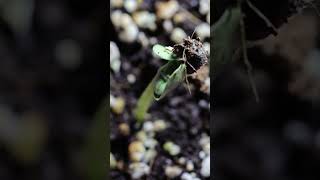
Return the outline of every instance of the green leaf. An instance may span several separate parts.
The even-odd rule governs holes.
[[[165,68],[160,69],[160,76],[157,78],[159,78],[155,84],[154,95],[155,100],[159,100],[162,98],[169,92],[175,88],[183,81],[186,74],[186,66],[185,64],[180,62],[181,61],[172,61],[166,64],[169,65],[164,67]]]
[[[160,68],[155,76],[152,80],[139,98],[136,108],[134,110],[134,114],[135,118],[139,121],[143,121],[147,112],[154,100],[158,100],[164,97],[165,94],[176,87],[179,83],[183,81],[185,74],[186,69],[186,65],[180,61],[170,61],[164,65]]]
[[[161,58],[162,59],[170,61],[173,60],[177,60],[178,58],[173,52],[173,48],[171,47],[166,47],[159,44],[157,44],[153,46],[153,50],[154,54]]]
[[[241,15],[241,9],[238,7],[233,7],[225,10],[224,14],[221,17],[213,26],[211,29],[211,33],[214,35],[211,41],[211,48],[210,53],[211,51],[213,55],[210,64],[210,73],[212,73],[214,79],[217,74],[223,70],[224,66],[232,61],[235,51],[240,45],[239,37],[240,37],[239,31]]]

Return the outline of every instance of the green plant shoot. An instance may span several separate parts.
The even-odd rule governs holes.
[[[162,59],[170,61],[173,60],[178,60],[177,56],[173,53],[173,48],[171,47],[165,47],[161,45],[157,44],[153,46],[153,53],[158,56]]]
[[[162,98],[169,92],[175,88],[184,80],[186,73],[186,65],[180,61],[171,61],[166,64],[169,66],[166,66],[162,69],[161,70],[157,81],[156,82],[154,89],[154,96],[155,100],[159,100]]]
[[[143,121],[146,113],[154,100],[159,100],[163,98],[166,94],[178,86],[184,80],[186,73],[186,65],[173,53],[173,49],[170,47],[165,47],[161,45],[157,44],[153,46],[153,50],[154,54],[158,56],[162,59],[169,61],[159,69],[157,73],[153,79],[149,84],[140,97],[138,101],[137,106],[134,111],[135,118],[139,121]]]

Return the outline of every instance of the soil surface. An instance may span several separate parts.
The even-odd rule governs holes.
[[[189,94],[186,83],[183,83],[159,101],[154,102],[149,111],[149,115],[143,123],[137,123],[132,113],[139,97],[148,84],[156,74],[158,68],[167,61],[152,56],[152,46],[155,42],[167,46],[171,46],[182,42],[183,38],[178,43],[172,35],[177,28],[183,30],[185,34],[190,36],[194,30],[200,23],[204,23],[208,24],[206,20],[206,15],[199,12],[199,1],[179,1],[175,6],[184,8],[183,10],[179,9],[170,17],[164,20],[160,18],[158,7],[157,3],[178,2],[176,1],[144,1],[139,5],[139,9],[132,12],[128,12],[124,5],[119,7],[115,5],[111,8],[111,15],[117,11],[128,14],[132,18],[137,11],[146,11],[156,16],[155,24],[157,28],[153,29],[143,28],[135,21],[133,22],[138,26],[138,31],[146,36],[148,44],[144,45],[138,38],[130,42],[123,42],[127,39],[120,37],[123,28],[118,28],[114,23],[110,25],[113,33],[111,41],[115,43],[119,51],[120,56],[118,60],[121,64],[120,70],[111,69],[111,105],[112,111],[110,125],[111,152],[115,161],[115,165],[111,172],[111,179],[115,180],[140,179],[156,180],[171,179],[184,179],[188,178],[201,179],[210,179],[210,175],[200,171],[205,171],[203,163],[206,158],[210,158],[210,133],[209,124],[210,120],[209,109],[209,93],[205,92],[190,77],[190,82],[191,94]],[[177,14],[186,12],[191,14],[184,15],[187,19],[179,23]],[[209,42],[209,36],[201,39],[202,42]],[[163,23],[172,24],[172,28],[166,27]],[[196,24],[192,18],[197,18]],[[208,70],[206,76],[208,79]],[[210,170],[210,162],[208,167]],[[120,101],[121,106],[118,106]]]

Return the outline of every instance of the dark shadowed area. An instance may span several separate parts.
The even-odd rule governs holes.
[[[102,23],[105,18],[105,1],[96,0],[87,2],[68,0],[0,0],[0,179],[7,180],[23,179],[28,180],[39,180],[101,179],[104,175],[104,169],[99,167],[101,161],[92,161],[97,157],[99,150],[104,150],[103,143],[98,143],[99,137],[104,138],[106,133],[101,130],[105,123],[105,116],[97,113],[99,107],[106,95],[106,77],[105,36],[106,32],[102,31]],[[102,153],[99,158],[106,161]]]
[[[304,179],[315,180],[320,178],[319,168],[320,164],[320,100],[320,75],[319,22],[320,17],[315,7],[319,8],[319,1],[313,1],[313,5],[302,3],[311,1],[265,1],[251,0],[278,28],[278,36],[271,35],[270,30],[262,19],[257,17],[248,7],[244,6],[246,29],[247,35],[252,39],[261,39],[254,47],[248,49],[249,59],[253,66],[253,75],[260,97],[260,103],[255,102],[250,85],[245,66],[241,57],[221,73],[214,83],[213,95],[214,102],[213,109],[214,119],[213,134],[214,140],[213,147],[214,155],[214,176],[220,180],[233,180],[237,179],[256,180],[299,180]],[[293,16],[286,14],[284,12],[292,12]]]

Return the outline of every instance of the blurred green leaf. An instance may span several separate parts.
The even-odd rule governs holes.
[[[91,180],[98,180],[107,178],[107,174],[109,162],[109,154],[110,150],[109,139],[109,119],[110,121],[109,113],[110,115],[109,99],[106,99],[99,107],[95,115],[93,123],[89,130],[82,156],[84,159],[83,165],[81,170],[86,173],[86,179]]]
[[[213,75],[213,78],[215,78],[217,74],[223,70],[224,66],[232,61],[235,50],[239,47],[240,43],[239,38],[239,32],[240,34],[239,28],[241,15],[241,11],[239,7],[231,7],[226,9],[224,13],[219,20],[215,23],[211,29],[211,34],[213,34],[213,37],[211,41],[211,47],[210,51],[213,55],[210,64],[210,70]]]

